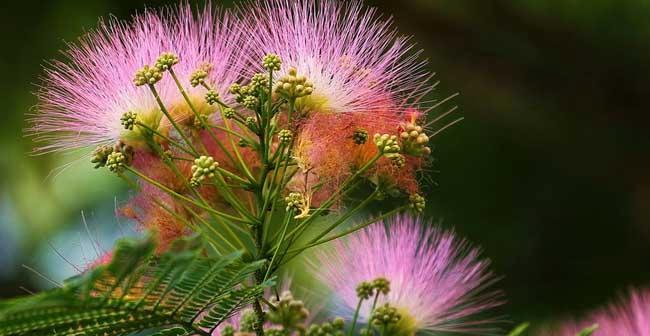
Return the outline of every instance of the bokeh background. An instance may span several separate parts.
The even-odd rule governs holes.
[[[441,99],[459,91],[455,102],[464,121],[435,138],[436,171],[430,189],[428,215],[482,246],[496,273],[505,276],[498,285],[507,292],[508,303],[504,310],[512,321],[530,320],[540,325],[569,316],[579,316],[634,287],[650,286],[650,119],[647,105],[650,70],[650,2],[630,0],[493,0],[471,1],[447,0],[366,1],[394,18],[403,34],[414,36],[441,82],[435,94]],[[31,92],[36,90],[42,65],[83,32],[94,27],[98,17],[112,15],[125,19],[146,6],[155,7],[176,1],[91,0],[39,0],[5,1],[0,12],[2,38],[0,62],[2,108],[0,115],[0,297],[10,297],[53,285],[35,272],[57,281],[75,272],[69,262],[79,268],[111,245],[116,237],[132,234],[131,228],[114,217],[115,205],[129,196],[125,186],[106,172],[93,170],[86,160],[69,165],[80,154],[31,156],[32,140],[23,136],[26,120],[36,101]]]

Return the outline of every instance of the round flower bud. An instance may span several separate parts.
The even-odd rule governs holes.
[[[386,156],[391,160],[392,165],[396,168],[401,168],[405,166],[406,164],[406,158],[401,154],[398,153],[394,154],[390,154]]]
[[[258,99],[255,97],[250,95],[243,98],[242,103],[244,106],[250,109],[255,109],[258,103]]]
[[[128,111],[130,112],[128,112],[124,113],[121,118],[121,123],[127,131],[128,130],[133,130],[135,123],[136,125],[137,119],[137,113]]]
[[[158,82],[162,78],[162,74],[161,70],[156,67],[151,67],[146,65],[141,69],[136,72],[133,82],[136,86],[140,86],[148,84],[148,85],[152,85]]]
[[[368,137],[368,133],[365,129],[359,128],[357,128],[354,132],[352,138],[355,144],[361,145],[366,143]]]
[[[278,55],[274,54],[267,54],[267,55],[263,57],[263,59],[262,64],[264,68],[270,71],[279,71],[282,63],[281,59]]]
[[[418,213],[424,212],[423,211],[426,205],[426,200],[421,195],[417,194],[411,194],[409,197],[409,207]]]
[[[385,134],[381,135],[379,134],[375,134],[373,139],[375,144],[381,153],[386,154],[392,154],[399,153],[401,149],[398,143],[397,136],[393,135]]]
[[[171,67],[179,62],[179,59],[177,55],[173,53],[169,52],[165,52],[160,55],[156,61],[155,66],[157,68],[163,71],[169,70]]]
[[[214,177],[218,164],[212,157],[208,156],[201,156],[193,161],[194,163],[191,168],[192,174],[190,181],[190,185],[197,188],[206,177],[210,178]]]
[[[387,278],[380,277],[375,279],[372,282],[373,288],[379,293],[386,295],[390,292],[390,282]]]
[[[234,94],[232,95],[239,94],[241,89],[241,85],[237,83],[233,83],[235,84],[230,85],[229,89],[229,93]]]
[[[286,211],[294,210],[294,214],[295,213],[299,212],[305,207],[306,203],[304,196],[300,193],[296,192],[291,192],[286,198],[285,196],[285,201],[287,204]]]
[[[218,102],[219,100],[219,93],[214,90],[210,90],[206,93],[205,98],[206,100],[209,105],[212,105]]]
[[[291,131],[287,129],[283,129],[278,133],[278,137],[281,144],[287,145],[288,144],[292,141],[293,135],[292,131]]]
[[[373,284],[369,282],[364,281],[360,283],[359,283],[356,288],[357,297],[363,300],[367,300],[368,299],[372,296],[374,292],[374,288]]]
[[[102,145],[97,147],[94,151],[92,155],[91,162],[95,164],[94,168],[96,169],[102,167],[106,166],[107,161],[108,157],[113,151],[113,146],[106,145]]]
[[[230,119],[234,118],[235,114],[235,110],[231,108],[226,108],[223,110],[223,114],[226,119]]]
[[[107,156],[106,163],[106,165],[111,172],[120,174],[119,173],[123,172],[126,165],[127,159],[123,153],[114,151]]]
[[[204,69],[199,69],[192,73],[190,77],[190,83],[192,87],[195,87],[204,83],[208,75],[208,71]]]
[[[371,323],[376,326],[387,326],[393,324],[395,324],[400,321],[401,317],[396,308],[393,307],[388,303],[376,308],[373,314],[371,319]]]

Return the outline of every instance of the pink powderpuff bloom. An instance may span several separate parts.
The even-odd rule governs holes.
[[[166,122],[151,92],[146,86],[136,87],[133,82],[136,71],[147,65],[153,66],[156,60],[162,53],[171,52],[179,56],[180,62],[174,66],[174,70],[199,109],[211,108],[204,105],[205,87],[190,87],[190,75],[207,64],[211,67],[207,81],[225,98],[228,85],[236,80],[241,72],[243,50],[234,18],[223,10],[215,9],[208,3],[196,13],[186,4],[154,11],[150,10],[135,16],[130,23],[112,18],[100,21],[98,27],[68,45],[68,50],[64,51],[65,61],[54,61],[47,66],[38,96],[39,100],[38,111],[31,119],[32,126],[27,132],[49,143],[36,150],[46,152],[75,149],[82,147],[114,143],[118,140],[128,141],[137,136],[136,131],[126,131],[121,124],[120,118],[127,112],[136,112],[140,120],[153,128],[160,127]],[[172,78],[166,73],[163,79],[156,84],[156,88],[171,114],[180,118],[187,113],[188,108]]]
[[[500,291],[485,290],[497,280],[488,269],[489,261],[479,259],[479,250],[469,246],[467,241],[456,238],[454,233],[431,227],[425,228],[422,220],[406,216],[399,216],[387,222],[376,223],[362,231],[333,242],[330,248],[318,250],[316,262],[311,264],[315,277],[321,280],[331,294],[335,314],[348,318],[352,317],[359,300],[355,290],[359,283],[383,277],[390,281],[390,291],[388,295],[379,297],[378,304],[389,303],[398,309],[402,316],[400,335],[413,335],[417,331],[439,332],[484,333],[493,331],[490,326],[495,320],[480,318],[471,319],[475,315],[502,304]],[[365,301],[359,313],[359,320],[367,324],[373,299]]]
[[[574,336],[580,331],[597,323],[598,327],[592,334],[592,336],[610,336],[614,335],[627,336],[650,336],[650,290],[645,289],[643,290],[631,290],[628,297],[621,302],[610,305],[603,309],[596,311],[580,322],[570,322],[561,327],[557,332],[547,332],[543,335],[556,336]]]
[[[242,30],[249,34],[251,74],[255,72],[264,72],[259,62],[267,53],[277,54],[282,60],[282,69],[274,75],[276,79],[286,75],[291,67],[296,68],[298,76],[304,76],[314,85],[314,91],[311,95],[298,99],[297,106],[307,112],[364,113],[372,117],[372,112],[390,108],[397,117],[406,107],[415,104],[429,89],[426,84],[430,76],[425,68],[426,62],[417,59],[419,52],[411,52],[414,47],[408,38],[398,35],[390,18],[382,17],[375,9],[364,7],[361,1],[317,0],[264,0],[248,2],[239,8],[243,17]]]

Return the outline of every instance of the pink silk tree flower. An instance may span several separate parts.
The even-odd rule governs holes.
[[[38,96],[39,100],[38,111],[32,117],[29,133],[38,139],[49,142],[36,150],[40,152],[63,151],[98,145],[112,145],[119,140],[133,146],[140,144],[139,127],[129,130],[124,127],[121,120],[126,113],[137,114],[137,121],[164,133],[170,124],[163,115],[151,91],[145,86],[134,86],[134,74],[146,65],[153,66],[161,54],[171,52],[178,56],[179,61],[173,69],[200,113],[210,113],[215,107],[208,106],[205,102],[206,89],[200,86],[193,87],[190,82],[193,73],[201,69],[207,70],[205,81],[210,83],[222,97],[226,97],[227,87],[241,74],[242,52],[239,30],[234,28],[236,21],[232,16],[207,4],[195,14],[187,3],[177,7],[146,11],[133,17],[131,23],[111,18],[100,22],[97,28],[84,35],[75,43],[70,43],[63,53],[65,61],[53,61],[47,66]],[[180,120],[193,116],[172,78],[167,73],[156,85],[156,89],[171,115]]]
[[[413,45],[408,38],[401,36],[395,31],[390,18],[381,17],[374,8],[366,8],[360,1],[316,0],[264,0],[248,2],[239,8],[243,17],[241,30],[250,35],[251,50],[250,55],[251,73],[264,71],[258,61],[268,54],[276,54],[282,59],[282,68],[274,76],[276,80],[288,75],[293,67],[299,76],[304,76],[313,86],[313,94],[297,99],[296,108],[305,112],[363,113],[373,117],[373,111],[391,109],[397,119],[407,106],[417,104],[424,93],[428,92],[427,81],[431,76],[425,69],[426,62],[418,59],[419,52],[412,52]]]
[[[565,324],[558,330],[554,332],[547,332],[543,335],[554,336],[573,336],[582,330],[593,325],[597,325],[597,329],[590,335],[595,336],[610,336],[614,335],[627,336],[650,336],[650,291],[646,289],[642,290],[631,290],[627,298],[617,303],[612,304],[591,314],[586,318],[579,322],[570,322]]]
[[[390,281],[389,294],[380,296],[376,306],[387,303],[397,308],[402,317],[397,326],[400,335],[413,335],[418,331],[446,333],[476,333],[483,334],[491,332],[495,320],[474,316],[502,304],[500,291],[485,290],[497,280],[488,269],[489,261],[479,259],[479,250],[471,247],[466,241],[458,238],[451,232],[432,227],[426,227],[420,219],[404,216],[400,216],[386,222],[377,223],[345,238],[334,241],[329,247],[318,250],[316,261],[310,263],[316,279],[320,279],[331,295],[334,314],[350,319],[359,301],[356,289],[358,284],[380,278]],[[366,324],[370,319],[372,300],[365,300],[359,312],[359,321]]]

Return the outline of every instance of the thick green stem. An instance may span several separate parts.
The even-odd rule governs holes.
[[[359,300],[353,316],[352,322],[348,335],[351,336],[354,334],[354,329],[355,331],[357,321],[361,306],[364,300],[362,299],[364,298],[360,298]]]
[[[184,141],[188,145],[195,156],[199,156],[198,152],[191,142],[189,140],[166,108],[159,95],[154,85],[150,84],[148,85],[154,96],[161,110]]]

